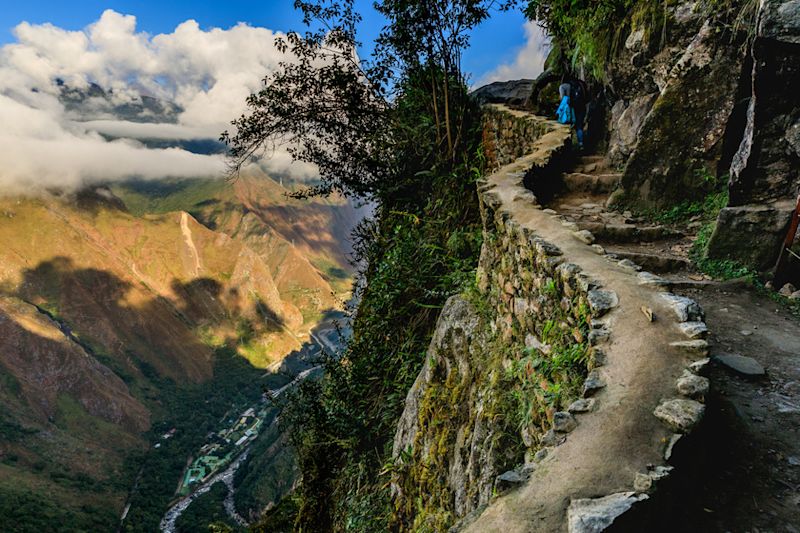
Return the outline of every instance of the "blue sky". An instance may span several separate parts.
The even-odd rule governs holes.
[[[195,19],[204,30],[213,27],[228,28],[240,22],[282,31],[301,28],[300,18],[292,6],[294,0],[228,0],[224,1],[172,0],[153,1],[149,0],[30,0],[24,1],[2,0],[0,12],[0,45],[15,42],[12,29],[22,21],[37,24],[49,23],[66,30],[80,30],[98,19],[104,10],[111,9],[123,14],[136,15],[137,29],[151,34],[168,33],[186,19]],[[496,14],[474,33],[471,49],[464,55],[464,69],[472,74],[473,80],[479,79],[500,64],[513,62],[520,49],[526,44],[525,19],[519,11]],[[363,26],[365,39],[371,37],[381,25],[380,17],[371,9],[372,0],[359,0],[365,20]]]
[[[292,8],[293,0],[229,0],[212,2],[199,0],[0,0],[0,125],[0,159],[3,163],[0,187],[28,187],[34,176],[39,186],[58,186],[137,177],[186,177],[222,175],[225,161],[215,155],[152,147],[136,142],[113,142],[108,138],[184,140],[217,138],[245,108],[246,96],[259,90],[263,77],[275,72],[286,58],[275,46],[275,33],[303,29],[298,13]],[[526,21],[520,12],[498,13],[473,32],[472,47],[465,53],[462,65],[473,88],[492,81],[534,77],[541,71],[546,53],[545,39],[537,25]],[[317,169],[293,160],[285,146],[278,146],[258,163],[267,173],[302,180],[315,178]],[[176,104],[181,111],[175,116],[148,116],[148,121],[130,120],[114,113],[115,107],[138,101],[145,94]],[[83,88],[94,82],[107,91],[105,99],[89,99],[79,111],[64,106],[56,79],[73,88]],[[364,16],[362,39],[367,47],[382,26],[381,18],[371,8],[372,0],[356,0]]]

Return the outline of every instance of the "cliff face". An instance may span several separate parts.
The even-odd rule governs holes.
[[[632,27],[621,52],[607,67],[610,112],[608,153],[611,161],[624,169],[619,189],[612,201],[641,208],[666,208],[682,202],[696,201],[715,189],[717,180],[729,180],[729,206],[721,211],[708,251],[709,258],[733,260],[760,271],[773,268],[788,227],[800,182],[798,152],[794,142],[800,106],[789,88],[798,85],[798,7],[796,2],[775,0],[758,3],[742,2],[682,2],[669,8],[661,34],[648,37],[644,28]]]
[[[746,124],[742,138],[731,166],[730,204],[720,212],[718,223],[709,245],[709,256],[724,259],[735,258],[761,270],[772,269],[786,236],[789,222],[796,205],[795,199],[800,190],[800,105],[795,88],[800,86],[800,6],[798,2],[768,0],[760,4],[754,37],[750,51],[753,63],[750,79]]]

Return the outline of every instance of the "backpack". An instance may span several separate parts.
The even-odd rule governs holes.
[[[563,96],[559,106],[556,112],[556,116],[559,123],[564,124],[573,124],[575,121],[574,112],[572,107],[570,104],[570,98],[567,96]]]
[[[570,84],[571,86],[570,93],[572,98],[573,106],[582,106],[586,104],[588,97],[588,92],[586,86],[584,82],[580,80],[575,80]]]

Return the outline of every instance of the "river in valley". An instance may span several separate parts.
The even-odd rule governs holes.
[[[237,447],[235,454],[228,453],[228,462],[219,464],[210,475],[205,474],[198,484],[191,484],[190,492],[175,502],[166,512],[159,525],[160,531],[167,533],[175,533],[177,521],[195,499],[211,490],[215,483],[222,482],[227,488],[224,506],[226,513],[234,522],[244,527],[248,523],[237,511],[234,504],[235,488],[234,480],[237,470],[247,460],[251,445],[257,440],[256,435],[242,431],[241,442]],[[270,386],[269,391],[274,401],[307,378],[319,374],[322,369],[319,356],[322,350],[329,352],[337,350],[341,344],[340,332],[331,324],[322,324],[310,333],[311,341],[307,343],[299,350],[292,353],[265,374],[264,379],[274,382],[276,377],[291,376],[290,380],[279,386]],[[272,415],[273,410],[265,407],[263,401],[249,407],[242,415],[248,414],[258,422],[250,427],[257,428]],[[275,416],[266,427],[260,427],[260,435],[279,425],[279,417]],[[206,443],[196,455],[203,456],[209,453],[209,446],[213,449],[220,445]],[[226,427],[212,437],[221,443],[219,435],[230,434],[234,429]],[[181,482],[182,487],[190,473],[185,472]],[[187,464],[187,469],[191,468],[196,462]],[[227,439],[229,449],[231,439]],[[234,433],[237,438],[240,433]]]

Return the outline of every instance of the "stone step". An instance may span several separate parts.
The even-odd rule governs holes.
[[[579,164],[595,163],[602,162],[606,160],[606,155],[585,155],[578,158]]]
[[[666,273],[684,270],[688,270],[692,268],[692,264],[688,259],[672,256],[647,253],[625,250],[619,250],[611,248],[606,250],[607,252],[615,255],[620,259],[627,259],[632,261],[646,270],[659,273]]]
[[[589,174],[576,172],[564,174],[563,178],[566,189],[571,192],[608,193],[616,188],[623,174],[615,173]]]
[[[615,242],[619,243],[632,242],[651,242],[684,236],[662,225],[642,227],[630,224],[606,224],[602,222],[592,222],[578,221],[578,225],[581,230],[585,229],[591,232],[599,242]]]

